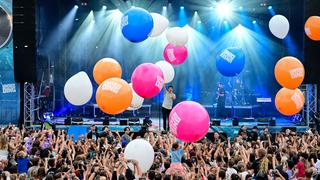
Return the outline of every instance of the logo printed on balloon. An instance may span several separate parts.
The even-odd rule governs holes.
[[[127,16],[123,16],[121,20],[121,28],[122,28],[127,25],[128,25],[128,16],[126,15]]]
[[[162,89],[164,83],[164,79],[162,77],[158,76],[157,75],[157,80],[155,85],[160,89]]]
[[[108,90],[116,94],[118,94],[118,93],[122,87],[122,85],[117,83],[113,81],[105,81],[102,86],[102,90]]]
[[[297,109],[298,109],[304,105],[302,104],[304,104],[302,99],[301,98],[298,93],[295,92],[293,96],[291,98],[292,100],[295,104]]]
[[[226,49],[220,54],[220,58],[221,57],[229,63],[231,64],[235,58],[236,56],[228,50]]]
[[[292,79],[301,78],[299,77],[304,77],[304,69],[302,68],[295,68],[297,69],[293,69],[289,71]]]
[[[181,120],[181,119],[177,113],[175,111],[172,116],[171,121],[169,123],[170,130],[175,136],[177,133],[177,128]]]
[[[168,49],[167,51],[168,57],[171,63],[172,62],[176,60],[176,58],[174,54],[174,49]]]

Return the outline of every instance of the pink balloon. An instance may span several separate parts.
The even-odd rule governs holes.
[[[185,46],[181,46],[177,47],[172,44],[168,44],[165,48],[163,54],[164,57],[166,61],[173,65],[178,65],[184,63],[187,58],[188,54],[188,51],[186,47]]]
[[[195,142],[202,139],[207,133],[210,125],[210,118],[208,113],[204,107],[200,104],[192,101],[183,101],[175,106],[172,110],[169,117],[169,123],[170,131],[179,139],[185,142]]]
[[[162,71],[157,65],[149,63],[146,63],[139,65],[134,71],[131,78],[132,86],[135,92],[140,96],[144,98],[150,98],[156,96],[161,90],[164,84],[164,76]]]

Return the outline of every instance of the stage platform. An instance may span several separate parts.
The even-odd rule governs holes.
[[[260,131],[267,127],[271,133],[276,133],[288,128],[294,129],[298,132],[306,132],[309,128],[306,126],[299,126],[290,120],[282,118],[273,118],[275,125],[274,123],[271,127],[268,118],[259,118],[265,120],[262,122],[258,119],[249,118],[245,119],[245,118],[238,121],[237,125],[234,125],[233,119],[211,119],[211,125],[209,129],[208,133],[211,134],[215,132],[220,132],[230,137],[233,137],[238,134],[239,127],[244,125],[250,128],[256,125]],[[73,132],[80,133],[80,132],[84,133],[89,131],[91,125],[93,124],[97,126],[98,130],[100,130],[104,127],[103,122],[97,122],[92,119],[87,118],[83,118],[83,122],[72,123],[71,125],[65,125],[64,122],[65,118],[62,117],[55,119],[56,125],[56,129],[63,129],[67,131],[71,128]],[[140,120],[139,124],[135,125],[129,125],[124,124],[120,125],[119,121],[127,121],[128,119],[123,118],[116,121],[109,122],[108,126],[110,130],[114,132],[116,131],[123,132],[125,127],[130,127],[132,132],[136,132],[137,133],[142,131],[142,127],[141,125],[143,122],[143,118],[138,119]],[[162,121],[159,125],[159,118],[151,118],[152,124],[151,128],[150,126],[148,131],[155,131],[153,132],[163,131],[162,126]],[[33,129],[40,129],[42,125],[33,125]],[[215,125],[218,121],[221,125]],[[74,128],[78,129],[80,130],[74,130]]]

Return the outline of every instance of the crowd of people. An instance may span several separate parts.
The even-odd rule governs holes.
[[[95,126],[91,126],[90,130],[86,135],[80,136],[76,139],[63,130],[27,130],[23,128],[19,129],[12,124],[0,130],[0,179],[20,179],[49,180],[53,179],[116,180],[132,180],[136,179],[163,180],[224,180],[275,179],[279,180],[298,179],[320,179],[320,135],[315,131],[311,130],[301,134],[288,130],[271,135],[266,127],[261,132],[255,127],[249,129],[244,126],[239,129],[239,133],[234,138],[222,137],[220,133],[215,132],[212,138],[205,138],[199,142],[193,143],[184,143],[178,140],[170,132],[147,132],[140,136],[130,132],[130,128],[125,128],[123,136],[116,132],[111,132],[106,125],[100,132]],[[139,166],[139,161],[126,159],[124,153],[125,146],[135,138],[143,138],[151,144],[155,153],[154,162],[148,172],[142,172]]]

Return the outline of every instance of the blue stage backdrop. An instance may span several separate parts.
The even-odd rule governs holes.
[[[132,72],[140,63],[155,63],[163,58],[163,49],[168,43],[164,33],[159,37],[147,39],[143,42],[134,44],[125,39],[121,33],[120,25],[122,14],[131,6],[142,7],[151,12],[156,12],[168,17],[170,21],[170,27],[179,26],[184,28],[188,31],[189,39],[187,46],[189,54],[185,63],[174,67],[176,73],[174,81],[171,83],[174,87],[177,97],[176,103],[186,100],[193,100],[205,105],[212,105],[216,103],[217,82],[222,82],[227,92],[226,105],[256,105],[256,98],[261,97],[273,98],[268,111],[259,110],[259,112],[266,112],[270,114],[259,114],[255,116],[274,116],[282,117],[275,109],[273,101],[276,93],[280,88],[274,77],[273,69],[277,61],[284,56],[294,56],[303,61],[303,11],[296,11],[299,13],[289,13],[287,9],[303,8],[303,1],[299,0],[294,4],[286,0],[273,8],[261,7],[260,3],[242,3],[235,0],[233,15],[228,18],[219,18],[209,6],[203,1],[184,0],[184,1],[176,0],[169,4],[164,1],[153,1],[141,0],[129,5],[121,1],[114,3],[109,0],[107,4],[100,4],[96,1],[90,1],[87,6],[82,6],[74,1],[56,0],[58,1],[39,1],[38,10],[38,52],[54,65],[55,113],[59,115],[68,115],[72,109],[79,109],[82,114],[82,107],[74,107],[65,100],[63,93],[64,83],[73,75],[81,71],[87,72],[94,85],[94,90],[98,87],[93,80],[92,71],[95,64],[100,58],[109,57],[117,59],[122,66],[123,74],[122,78],[130,82]],[[237,77],[224,77],[216,70],[216,55],[223,50],[231,47],[241,48],[246,58],[246,62],[243,70]],[[290,34],[283,40],[275,38],[268,29],[268,22],[272,16],[271,9],[277,13],[286,15],[291,24]],[[152,104],[153,116],[157,116],[160,109],[163,96],[161,92],[159,96],[146,100],[144,104]],[[95,96],[94,96],[88,104],[95,103]]]
[[[0,38],[5,38],[2,45],[0,45],[0,81],[1,85],[0,92],[0,124],[9,124],[7,123],[17,124],[19,117],[19,106],[20,102],[19,93],[19,86],[14,80],[14,76],[13,53],[12,28],[12,0],[1,0],[0,5],[1,11],[7,15],[0,17],[5,18],[9,20],[10,24],[10,30],[9,34],[3,33],[7,36]],[[3,29],[8,29],[7,24],[6,27],[7,28],[1,27]],[[4,26],[3,22],[0,26]]]

